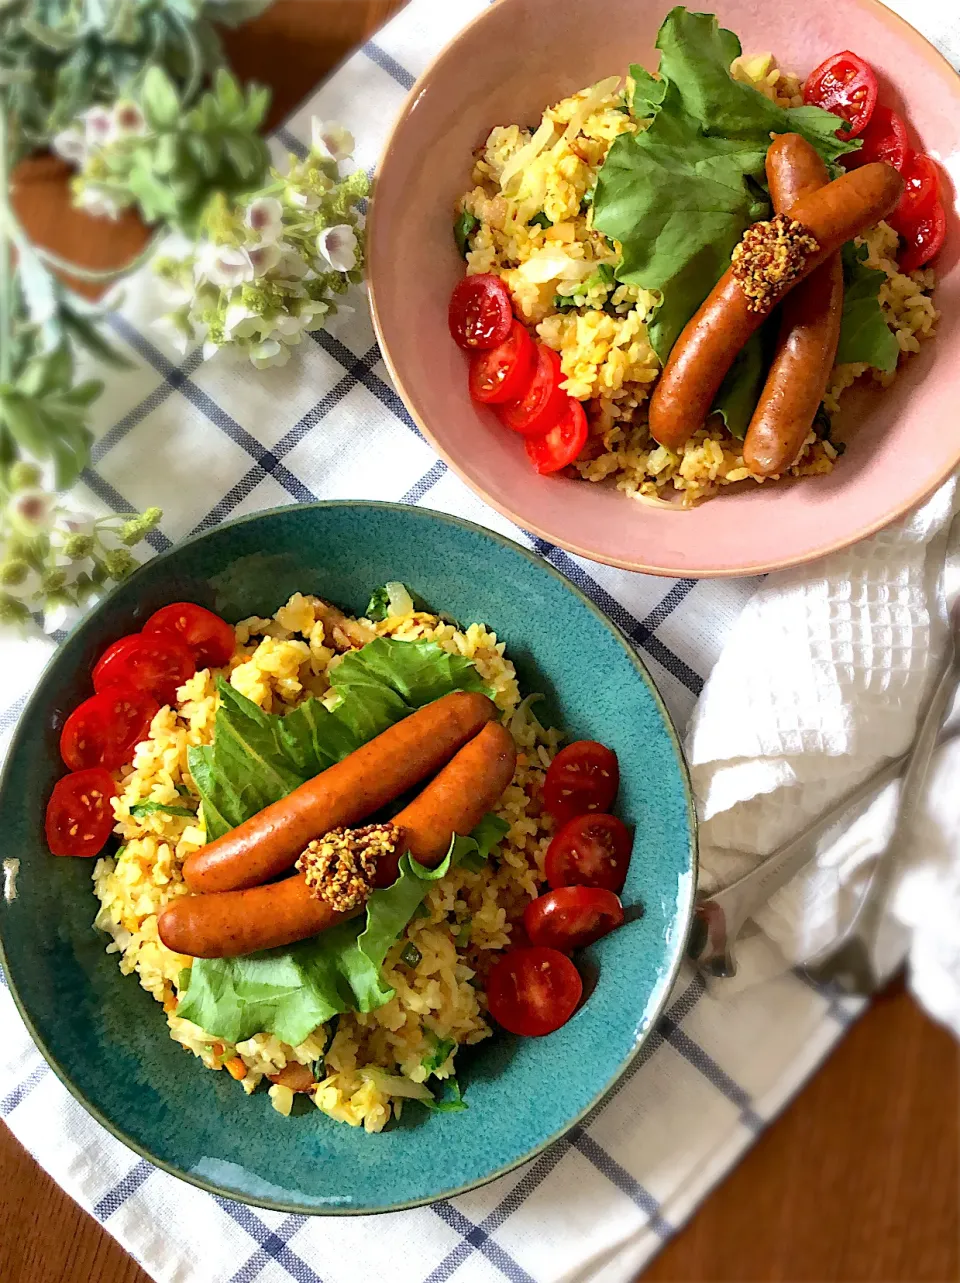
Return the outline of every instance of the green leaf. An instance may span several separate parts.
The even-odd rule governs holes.
[[[454,222],[454,239],[461,257],[465,259],[469,248],[468,242],[469,238],[480,224],[478,219],[472,214],[467,211],[463,211]]]
[[[213,746],[188,749],[189,766],[202,800],[208,837],[211,841],[351,752],[416,709],[456,689],[487,691],[474,665],[463,657],[450,655],[434,643],[380,638],[346,655],[334,671],[330,683],[341,699],[333,709],[312,698],[284,717],[266,714],[220,678],[218,687],[222,703],[217,713]]]
[[[850,242],[842,248],[845,292],[839,344],[836,359],[838,363],[864,363],[883,372],[891,372],[896,368],[900,350],[896,337],[887,324],[878,299],[879,291],[886,278],[885,273],[866,266],[864,261],[868,255],[868,248]]]
[[[138,818],[155,813],[160,813],[192,819],[196,819],[196,814],[192,809],[149,801],[137,803],[130,807],[131,816]]]
[[[838,118],[817,108],[781,108],[747,85],[736,82],[728,73],[741,44],[734,34],[719,27],[713,15],[689,13],[677,7],[669,14],[656,40],[661,51],[660,81],[663,93],[659,105],[651,100],[662,93],[641,76],[644,97],[641,109],[658,108],[648,129],[632,134],[623,134],[613,142],[598,178],[594,202],[594,227],[622,244],[617,279],[664,294],[649,326],[651,343],[661,360],[665,360],[681,330],[729,264],[730,255],[748,225],[769,213],[764,166],[771,133],[801,132],[829,163],[855,146],[837,138]]]
[[[230,119],[239,115],[245,109],[244,97],[237,81],[224,67],[217,71],[214,82],[214,90],[225,118]]]
[[[776,338],[778,317],[765,323],[761,330],[754,334],[738,355],[723,381],[711,410],[720,414],[732,435],[743,440],[762,391],[772,356],[772,346]]]
[[[0,415],[6,423],[15,440],[25,449],[40,458],[48,457],[50,443],[46,425],[36,403],[14,394],[8,394],[0,399]]]
[[[641,65],[633,63],[629,69],[629,74],[634,83],[634,87],[629,104],[632,115],[639,120],[644,120],[656,114],[662,104],[667,88],[666,80],[656,78]]]
[[[175,88],[170,78],[160,66],[151,66],[144,77],[141,92],[141,103],[147,122],[152,129],[159,132],[173,128],[177,123],[181,113],[181,105]]]
[[[462,1093],[456,1077],[451,1077],[445,1080],[445,1088],[451,1093],[448,1097],[441,1099],[436,1099],[432,1102],[423,1101],[427,1108],[435,1112],[461,1112],[467,1109],[468,1105],[462,1098]]]
[[[456,1043],[452,1040],[437,1040],[434,1051],[422,1059],[421,1064],[428,1074],[433,1073],[443,1065],[456,1047]]]

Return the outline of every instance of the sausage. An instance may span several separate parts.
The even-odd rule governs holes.
[[[308,841],[333,829],[353,824],[375,812],[433,773],[497,714],[493,702],[480,693],[456,691],[415,712],[277,802],[188,857],[182,869],[189,889],[207,894],[258,886],[291,868]]]
[[[167,904],[158,917],[159,939],[174,952],[196,957],[232,957],[290,944],[314,935],[361,912],[362,908],[339,912],[312,894],[302,873],[267,885],[206,895],[184,895]],[[377,879],[377,885],[388,885],[396,879],[399,857],[407,850],[421,863],[431,868],[441,864],[454,833],[468,834],[500,797],[515,772],[516,752],[512,736],[497,722],[484,727],[392,822],[402,827],[401,845]]]
[[[744,462],[755,476],[779,475],[793,463],[803,446],[812,425],[834,363],[839,340],[843,305],[843,274],[840,253],[836,253],[788,295],[784,303],[776,350],[771,367],[744,440]],[[767,152],[766,169],[774,212],[785,212],[802,199],[826,185],[829,180],[825,164],[811,144],[797,134],[778,135]]]
[[[403,831],[402,845],[377,868],[377,886],[388,886],[397,878],[399,859],[408,851],[419,864],[432,868],[437,867],[447,854],[453,833],[467,835],[496,804],[513,777],[516,766],[516,747],[512,735],[501,723],[488,723],[411,803],[394,817],[392,822]]]
[[[675,450],[703,425],[720,385],[738,353],[766,318],[767,310],[752,310],[731,266],[680,335],[671,352],[650,402],[649,429],[655,440]],[[820,251],[810,255],[789,288],[793,288],[836,253],[843,244],[884,218],[897,204],[904,189],[903,179],[893,168],[879,161],[850,171],[799,201],[787,212],[816,239]]]

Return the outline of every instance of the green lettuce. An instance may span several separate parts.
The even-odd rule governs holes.
[[[770,214],[764,166],[771,133],[796,132],[806,137],[828,164],[860,145],[837,137],[839,118],[816,107],[783,108],[730,76],[729,66],[742,50],[737,36],[719,26],[715,17],[677,7],[667,16],[656,39],[661,55],[658,81],[639,67],[631,68],[636,113],[653,116],[648,128],[616,138],[600,171],[594,201],[594,226],[622,244],[623,257],[617,271],[618,280],[663,292],[663,300],[649,323],[650,340],[661,361],[665,360],[681,330],[729,264],[731,253],[749,224]]]
[[[348,653],[333,671],[330,682],[340,699],[331,710],[319,699],[309,699],[284,717],[265,713],[221,678],[217,680],[221,703],[216,716],[213,745],[189,749],[188,764],[202,801],[208,840],[214,840],[350,753],[419,708],[456,689],[488,692],[474,665],[465,658],[449,654],[433,642],[378,638],[359,650]]]
[[[900,350],[896,337],[887,324],[880,306],[878,297],[881,286],[886,278],[884,272],[866,267],[867,247],[849,242],[842,250],[845,292],[840,337],[837,355],[837,363],[863,363],[884,372],[891,372],[896,368]]]
[[[257,954],[225,959],[196,959],[189,972],[189,984],[176,1013],[217,1037],[236,1044],[263,1030],[296,1047],[320,1024],[345,1011],[370,1012],[393,998],[395,991],[384,982],[381,967],[389,949],[402,932],[434,882],[469,858],[486,859],[509,827],[496,817],[487,816],[471,837],[455,836],[445,859],[436,869],[427,869],[405,855],[400,862],[400,874],[393,886],[372,893],[365,913],[298,944]]]

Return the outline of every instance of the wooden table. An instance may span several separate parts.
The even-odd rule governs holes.
[[[950,1283],[960,1278],[960,1172],[960,1105],[958,1049],[946,1033],[926,1018],[899,986],[865,1014],[823,1068],[642,1276],[646,1280],[700,1280],[715,1283],[754,1280]],[[5,1129],[0,1129],[0,1283],[149,1283],[148,1276],[45,1175]],[[274,86],[273,124],[278,121],[357,44],[399,8],[402,0],[282,0],[255,23],[225,38],[237,73]],[[36,237],[77,261],[96,267],[119,263],[143,242],[143,230],[130,218],[116,226],[65,213],[65,167],[50,159],[31,163],[21,174],[18,206]]]

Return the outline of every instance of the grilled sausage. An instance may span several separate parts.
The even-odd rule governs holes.
[[[704,424],[720,385],[738,353],[767,316],[768,309],[753,310],[731,267],[727,270],[676,341],[650,402],[649,428],[656,441],[676,450]],[[877,161],[847,173],[797,202],[788,212],[819,244],[819,251],[810,255],[789,288],[793,287],[833,256],[843,244],[884,218],[894,208],[903,192],[903,179],[892,167]]]
[[[840,254],[836,253],[795,289],[784,301],[776,351],[762,392],[745,437],[743,455],[747,467],[757,476],[775,476],[789,467],[799,454],[810,430],[834,363],[839,340],[843,301],[843,275]],[[796,133],[777,136],[767,152],[766,169],[774,212],[787,212],[800,200],[829,183],[826,166],[812,145]]]
[[[184,878],[193,892],[220,892],[255,887],[290,869],[309,841],[337,827],[351,825],[379,810],[441,767],[467,741],[496,716],[496,707],[485,695],[458,690],[417,711],[247,821],[188,857],[184,864]]]
[[[298,873],[281,881],[262,886],[207,895],[186,895],[171,901],[158,916],[158,929],[161,941],[175,952],[196,957],[232,957],[286,945],[305,939],[360,913],[362,907],[340,913],[311,892],[302,873]],[[386,864],[377,884],[388,885],[396,879],[399,857],[408,850],[420,864],[436,868],[445,856],[454,833],[468,834],[491,807],[495,806],[514,773],[516,754],[513,738],[500,723],[490,723],[469,741],[412,803],[395,816],[394,823],[401,827],[401,844]]]

